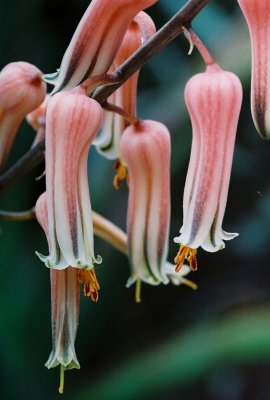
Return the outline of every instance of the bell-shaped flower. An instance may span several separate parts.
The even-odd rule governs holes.
[[[230,240],[238,234],[225,232],[222,228],[222,223],[226,205],[233,155],[236,132],[242,98],[242,89],[240,81],[233,73],[224,71],[216,64],[211,64],[207,66],[206,72],[195,75],[188,82],[185,89],[185,99],[192,123],[193,136],[191,153],[184,193],[183,208],[183,225],[180,231],[181,235],[173,240],[181,245],[180,250],[175,260],[178,271],[186,258],[189,262],[192,270],[197,269],[196,256],[196,249],[200,246],[207,251],[212,252],[218,251],[224,247],[224,240]]]
[[[45,78],[47,82],[55,85],[53,93],[73,88],[91,76],[102,75],[108,71],[119,48],[129,24],[138,12],[154,4],[158,0],[109,0],[93,0],[86,11],[79,24],[64,55],[59,71],[54,74],[46,75]]]
[[[86,270],[92,269],[95,263],[101,262],[100,258],[95,258],[93,246],[93,228],[87,171],[87,163],[89,148],[102,123],[103,112],[99,104],[78,91],[57,93],[50,99],[47,110],[46,119],[46,187],[48,199],[48,214],[50,253],[47,257],[38,254],[48,267],[56,269],[64,269],[70,266]]]
[[[75,368],[81,368],[77,358],[75,350],[75,342],[79,319],[80,291],[80,285],[81,281],[80,276],[81,271],[76,268],[69,267],[63,270],[50,269],[51,288],[52,330],[52,338],[53,348],[46,365],[49,369],[61,365],[61,378],[59,391],[63,393],[64,379],[63,375],[65,370]],[[38,221],[44,230],[48,240],[48,244],[50,249],[48,220],[47,197],[46,192],[41,195],[37,201],[35,209],[36,216]],[[95,299],[97,299],[97,291],[99,287],[92,269],[91,271],[96,285],[96,290]]]
[[[270,89],[269,85],[270,67],[270,28],[270,0],[237,0],[240,6],[246,19],[249,29],[251,39],[252,57],[252,68],[251,91],[251,109],[254,122],[257,130],[262,137],[268,139],[270,138]]]
[[[142,281],[156,286],[159,282],[168,283],[169,279],[166,274],[166,263],[170,214],[170,136],[166,127],[159,122],[147,120],[128,126],[122,135],[120,143],[122,152],[125,159],[128,171],[129,192],[127,224],[128,246],[128,253],[131,266],[131,276],[127,284],[128,287],[135,282],[139,283]]]
[[[143,11],[137,14],[130,24],[121,45],[116,57],[110,70],[112,72],[115,70],[127,59],[150,37],[156,32],[155,26],[153,20]],[[105,113],[103,126],[99,135],[94,143],[98,151],[104,156],[109,159],[123,159],[120,150],[120,138],[124,130],[129,124],[128,119],[121,115],[107,110]],[[122,109],[126,115],[132,117],[136,116],[137,100],[137,86],[139,74],[139,69],[121,86],[108,98],[108,102]]]
[[[33,65],[25,62],[15,62],[9,64],[4,67],[0,74],[0,168],[2,167],[10,151],[18,129],[25,116],[40,105],[45,97],[46,93],[46,85],[42,80],[42,74],[40,70]]]

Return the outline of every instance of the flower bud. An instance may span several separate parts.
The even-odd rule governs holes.
[[[269,84],[270,66],[270,33],[269,29],[270,21],[270,0],[237,0],[246,19],[249,29],[251,41],[252,57],[251,99],[251,109],[254,122],[257,130],[262,137],[266,139],[270,139],[270,89]]]
[[[40,105],[45,97],[46,91],[46,85],[42,80],[42,72],[34,66],[25,62],[15,62],[7,65],[0,73],[0,168],[4,163],[10,151],[18,129],[22,121],[26,114],[32,111]]]
[[[188,82],[185,89],[185,98],[192,124],[193,134],[191,154],[185,186],[183,205],[183,225],[180,231],[181,235],[173,240],[182,245],[179,253],[175,260],[179,269],[185,258],[189,260],[192,269],[196,269],[196,249],[200,246],[207,251],[214,252],[224,247],[224,240],[228,240],[233,238],[238,234],[223,232],[222,223],[226,205],[234,147],[235,138],[242,98],[242,90],[240,81],[233,73],[224,71],[214,63],[207,67],[206,72],[195,75]]]

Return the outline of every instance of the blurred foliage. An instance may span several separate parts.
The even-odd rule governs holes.
[[[230,190],[224,225],[225,230],[240,232],[240,237],[227,244],[226,249],[215,254],[199,252],[199,271],[189,276],[200,285],[196,293],[189,288],[168,286],[152,287],[143,286],[143,301],[141,305],[134,304],[134,290],[124,288],[129,273],[127,259],[100,240],[96,239],[96,254],[102,254],[104,264],[97,270],[102,289],[99,304],[93,304],[82,297],[80,323],[76,346],[82,370],[67,372],[65,398],[82,400],[149,399],[265,400],[269,398],[270,346],[270,292],[269,253],[270,221],[269,144],[258,137],[252,122],[249,105],[250,47],[247,27],[235,1],[222,2],[213,0],[194,21],[195,30],[207,44],[221,66],[238,74],[244,86],[244,100],[239,125]],[[47,371],[43,366],[51,349],[49,272],[35,256],[34,249],[46,253],[45,238],[36,222],[1,222],[0,339],[1,372],[0,397],[4,399],[57,399],[58,369]],[[189,43],[181,36],[157,55],[141,72],[138,104],[139,114],[142,118],[162,120],[168,127],[172,136],[172,211],[170,261],[178,250],[171,240],[179,232],[182,216],[182,198],[191,140],[191,127],[184,103],[183,90],[188,78],[205,68],[196,50],[188,57]],[[33,63],[45,72],[53,72],[59,65],[64,51],[81,16],[88,4],[86,0],[67,2],[63,0],[29,0],[25,3],[17,0],[0,0],[0,68],[12,61],[23,60]],[[89,162],[90,186],[93,208],[123,228],[125,224],[127,192],[125,187],[116,192],[112,189],[113,168],[111,163],[102,159],[92,149]],[[1,209],[22,210],[33,206],[38,196],[44,189],[44,179],[35,180],[44,171],[43,165],[11,189],[1,198]],[[184,4],[184,0],[161,0],[148,11],[159,28]],[[29,148],[34,134],[25,123],[17,139],[8,163],[10,165]]]

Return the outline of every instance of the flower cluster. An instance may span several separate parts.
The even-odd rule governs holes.
[[[93,0],[81,20],[63,57],[60,68],[56,73],[43,75],[35,66],[21,62],[9,64],[0,72],[0,169],[4,166],[19,127],[24,117],[37,132],[33,146],[45,138],[46,187],[36,203],[35,214],[47,237],[48,256],[35,252],[50,270],[51,284],[52,328],[53,350],[46,364],[48,368],[61,365],[60,393],[63,391],[63,376],[65,369],[80,368],[75,349],[75,342],[79,317],[80,290],[81,284],[85,295],[97,303],[100,289],[96,274],[103,259],[94,251],[94,232],[128,255],[131,273],[126,286],[136,284],[136,301],[141,302],[141,282],[152,285],[172,283],[176,285],[184,283],[195,289],[196,285],[186,279],[185,275],[198,268],[197,251],[199,247],[209,252],[215,252],[225,247],[224,240],[231,240],[238,234],[225,232],[222,228],[227,199],[236,133],[242,98],[241,82],[233,73],[225,71],[217,64],[191,28],[184,30],[190,42],[198,48],[206,64],[206,70],[192,77],[186,84],[185,99],[192,126],[192,145],[183,198],[183,224],[174,242],[180,245],[174,265],[167,261],[170,224],[170,165],[171,145],[170,134],[164,123],[139,119],[136,109],[139,69],[125,82],[117,81],[117,72],[123,63],[156,33],[154,22],[144,11],[158,0],[111,0],[108,8],[108,0]],[[128,193],[127,234],[92,211],[88,178],[88,156],[91,145],[104,157],[115,161],[116,173],[113,186],[120,188],[122,179],[127,181]],[[252,110],[255,123],[262,136],[269,137],[270,125],[268,119],[269,97],[265,81],[268,52],[264,48],[264,36],[269,32],[261,26],[268,23],[270,2],[264,1],[259,13],[256,1],[238,0],[248,20],[252,40],[253,62],[252,95]],[[116,89],[102,105],[94,99],[99,87],[116,84]],[[55,87],[47,95],[45,81]]]

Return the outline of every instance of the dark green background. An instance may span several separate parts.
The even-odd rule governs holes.
[[[134,304],[134,290],[124,288],[129,272],[127,259],[100,240],[96,239],[96,253],[103,256],[103,264],[98,270],[98,277],[102,287],[98,304],[94,304],[82,297],[80,322],[76,345],[77,355],[83,368],[66,373],[65,399],[96,400],[174,400],[178,399],[203,400],[268,400],[270,391],[270,280],[269,263],[270,213],[269,142],[263,141],[256,132],[251,119],[249,106],[250,70],[250,48],[247,28],[236,1],[223,1],[213,0],[196,19],[194,26],[221,66],[238,74],[244,86],[244,101],[240,119],[228,203],[223,227],[230,232],[239,232],[241,236],[226,244],[226,250],[213,254],[199,251],[199,271],[189,275],[200,287],[196,292],[186,287],[165,286],[155,287],[143,286],[143,301],[141,305]],[[49,272],[35,256],[34,249],[46,253],[46,241],[37,222],[1,222],[0,260],[0,399],[58,399],[58,369],[48,371],[43,365],[51,350]],[[172,209],[170,261],[178,250],[172,239],[179,232],[182,216],[182,197],[191,141],[191,129],[183,98],[184,85],[193,74],[205,68],[196,50],[188,57],[188,42],[181,36],[152,60],[141,73],[138,107],[140,117],[164,121],[172,134]],[[80,18],[89,3],[85,0],[68,2],[57,0],[0,0],[0,68],[12,61],[27,61],[35,64],[44,72],[53,72],[59,65],[65,49]],[[102,159],[92,150],[89,163],[90,185],[93,208],[124,228],[127,197],[126,187],[116,192],[112,187],[113,169],[111,163]],[[33,206],[38,196],[44,189],[44,179],[34,180],[44,171],[43,165],[11,189],[1,199],[1,209],[22,210]],[[186,2],[178,0],[160,0],[149,12],[159,28]],[[25,123],[18,136],[8,163],[9,166],[30,147],[34,133]]]

